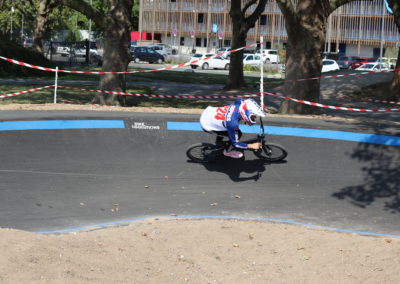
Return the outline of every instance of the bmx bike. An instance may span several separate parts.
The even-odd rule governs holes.
[[[268,142],[264,132],[264,128],[261,117],[260,120],[260,131],[258,135],[254,138],[242,142],[248,143],[261,142],[261,148],[256,150],[252,149],[245,149],[252,151],[259,158],[268,162],[278,162],[283,160],[287,157],[288,153],[286,149],[282,146],[278,144]],[[189,159],[195,162],[201,162],[199,163],[209,162],[223,155],[223,151],[231,146],[230,142],[225,140],[226,141],[216,142],[215,144],[209,143],[197,143],[192,145],[187,148],[186,154]]]

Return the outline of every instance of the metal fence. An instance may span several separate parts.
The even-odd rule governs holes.
[[[45,54],[47,58],[62,65],[69,66],[80,66],[84,65],[91,66],[102,66],[102,57],[99,49],[96,42],[92,42],[85,40],[87,41],[65,42],[59,42],[51,41],[45,44]]]

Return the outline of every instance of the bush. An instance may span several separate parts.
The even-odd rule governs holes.
[[[264,64],[263,66],[264,72],[269,73],[276,74],[274,73],[279,73],[279,65],[277,64]],[[260,72],[260,68],[259,66],[245,65],[244,64],[243,70],[246,71]]]
[[[40,66],[46,67],[55,68],[55,65],[51,61],[44,57],[44,55],[29,48],[26,48],[14,41],[11,41],[5,37],[7,36],[0,35],[0,56],[13,59],[27,63]],[[0,77],[11,77],[18,76],[16,77],[39,76],[50,75],[49,72],[34,69],[25,67],[5,61],[0,59]]]
[[[261,69],[259,68],[258,67],[246,64],[243,66],[243,70],[246,71],[258,71]]]

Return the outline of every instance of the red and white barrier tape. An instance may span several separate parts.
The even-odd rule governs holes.
[[[400,108],[396,108],[378,109],[369,109],[357,108],[343,107],[328,105],[312,102],[293,98],[285,96],[284,95],[280,93],[276,93],[264,92],[264,94],[271,96],[277,97],[282,99],[294,101],[295,102],[313,106],[317,107],[326,108],[337,110],[351,111],[360,112],[385,112],[396,111],[400,111]]]
[[[49,86],[45,86],[32,89],[24,91],[16,92],[17,93],[12,93],[1,95],[0,94],[0,98],[6,98],[15,96],[23,94],[30,93],[41,90],[45,89],[56,86],[54,85],[47,85]]]
[[[169,66],[157,69],[148,70],[130,71],[113,72],[93,71],[85,71],[63,70],[62,69],[56,70],[56,69],[39,66],[34,65],[19,61],[1,56],[0,55],[0,59],[7,61],[11,63],[26,67],[44,71],[53,72],[69,73],[76,74],[94,74],[98,75],[113,74],[128,74],[141,73],[168,70],[179,68],[191,65],[196,63],[200,61],[206,61],[213,58],[224,55],[224,54],[236,52],[240,50],[246,49],[258,45],[255,43],[250,45],[229,51],[219,53],[215,55],[202,59],[198,59],[177,65]]]
[[[357,98],[358,100],[371,102],[376,103],[389,104],[396,105],[400,105],[400,101],[393,101],[381,100],[369,99]],[[348,96],[341,94],[335,94],[333,95],[339,98],[350,99],[355,99]]]
[[[238,95],[222,96],[186,96],[168,95],[148,94],[132,93],[124,92],[110,91],[90,89],[86,89],[63,86],[58,86],[59,88],[63,88],[84,91],[102,93],[121,95],[131,96],[146,97],[165,98],[184,99],[217,99],[236,98],[257,97],[261,94]],[[351,111],[362,112],[379,112],[400,111],[400,108],[378,109],[370,109],[354,108],[335,106],[327,105],[308,101],[296,99],[289,97],[284,96],[283,94],[277,93],[264,92],[264,94],[296,102],[314,106],[319,107],[332,109],[339,110]]]
[[[133,93],[101,90],[91,89],[77,88],[65,86],[57,86],[60,88],[83,91],[101,93],[121,95],[143,97],[167,98],[180,99],[215,99],[238,98],[254,97],[261,96],[258,94],[240,95],[218,96],[194,96],[170,95],[148,94]],[[267,95],[279,98],[317,107],[326,108],[337,110],[351,111],[360,112],[381,112],[400,111],[400,108],[373,109],[355,108],[335,106],[317,103],[293,98],[282,95],[284,94],[278,93],[264,92],[265,95]],[[6,98],[23,94],[30,93],[48,88],[55,87],[55,85],[50,85],[46,86],[40,87],[24,91],[2,95],[1,94],[0,98]],[[387,102],[393,104],[400,104],[400,102]],[[384,101],[377,101],[380,102],[386,102]]]
[[[182,95],[171,95],[149,94],[133,93],[125,92],[111,91],[92,89],[77,88],[65,86],[57,86],[60,88],[76,90],[91,92],[102,93],[120,95],[130,96],[145,97],[166,98],[181,99],[218,99],[248,97],[255,97],[260,95],[254,94],[244,95],[240,95],[218,96],[194,96],[190,95],[186,96]]]

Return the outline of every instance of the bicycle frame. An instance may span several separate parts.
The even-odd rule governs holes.
[[[260,119],[260,130],[256,138],[245,140],[242,142],[247,143],[259,142],[263,143],[265,140],[265,132],[263,122],[261,116]],[[253,150],[251,149],[245,149],[248,150]]]
[[[261,117],[259,118],[260,120],[260,130],[259,137],[260,135],[263,139],[265,136],[264,127],[263,122]]]
[[[261,142],[265,141],[265,135],[263,122],[261,116],[260,119],[260,130],[258,134],[257,133],[257,137],[245,140],[244,140],[241,142],[248,143]],[[226,140],[222,141],[222,144],[218,145],[216,143],[216,146],[220,146],[226,148],[228,148],[230,145],[230,141],[227,141]],[[250,149],[244,149],[247,150],[252,150]]]

